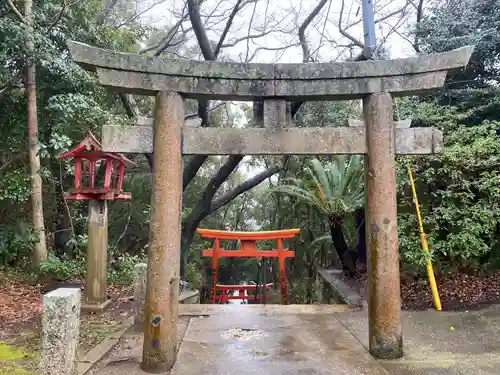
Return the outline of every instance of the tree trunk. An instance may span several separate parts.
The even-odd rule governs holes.
[[[188,256],[188,252],[193,240],[194,235],[199,224],[201,220],[193,220],[195,221],[185,222],[182,223],[181,240],[181,253],[180,272],[180,276],[183,280],[185,278],[187,270]]]
[[[353,253],[349,251],[343,232],[340,220],[332,219],[330,221],[330,231],[333,244],[339,256],[342,266],[343,270],[349,277],[353,277],[355,269],[355,262],[353,259]]]
[[[358,229],[358,247],[357,245],[358,253],[358,257],[360,264],[365,265],[367,264],[367,259],[366,236],[365,213],[364,207],[356,211],[356,226]]]
[[[43,212],[42,183],[40,172],[40,160],[37,152],[38,138],[37,106],[36,99],[36,74],[35,70],[33,32],[32,26],[33,22],[32,0],[25,0],[25,19],[27,24],[26,45],[26,80],[25,84],[27,96],[27,114],[29,155],[31,187],[32,214],[33,226],[38,235],[38,242],[35,246],[33,253],[34,266],[38,267],[42,261],[47,260],[47,252]]]

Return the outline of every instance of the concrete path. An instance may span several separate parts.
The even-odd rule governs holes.
[[[376,361],[367,353],[367,321],[366,312],[337,312],[346,308],[333,305],[313,306],[287,306],[231,305],[221,306],[185,305],[184,310],[193,309],[190,320],[171,375],[307,375],[311,374],[326,375],[422,375],[426,374],[437,375],[487,375],[500,373],[500,306],[476,312],[452,313],[429,311],[404,314],[403,327],[405,343],[405,358],[397,361]],[[129,334],[115,351],[105,358],[93,373],[103,375],[121,375],[146,374],[139,370],[141,340],[140,335]],[[201,314],[210,312],[209,316],[197,317]]]

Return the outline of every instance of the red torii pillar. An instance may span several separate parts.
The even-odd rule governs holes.
[[[212,284],[210,294],[210,303],[215,304],[217,288],[218,263],[219,257],[278,257],[280,281],[281,303],[285,305],[288,304],[285,269],[285,258],[290,257],[294,257],[294,251],[284,247],[283,240],[285,239],[292,238],[300,232],[299,228],[291,229],[270,231],[250,232],[227,231],[197,228],[197,232],[204,238],[214,240],[212,249],[203,250],[202,255],[212,257]],[[220,247],[220,240],[239,240],[241,243],[241,248],[237,250],[226,250]],[[277,249],[267,250],[257,250],[256,241],[261,241],[264,240],[277,240]]]

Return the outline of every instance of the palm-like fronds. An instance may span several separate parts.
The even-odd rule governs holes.
[[[352,212],[364,204],[364,179],[362,157],[358,156],[344,157],[346,156],[335,156],[330,163],[323,164],[317,159],[313,159],[309,161],[305,169],[303,178],[294,178],[285,180],[284,184],[270,190],[270,193],[283,194],[293,197],[315,208],[320,212],[333,220],[340,218],[347,213]]]

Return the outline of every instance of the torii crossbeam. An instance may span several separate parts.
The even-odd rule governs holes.
[[[110,51],[70,41],[68,45],[72,58],[86,68],[95,71],[102,85],[121,92],[157,96],[153,127],[124,128],[105,128],[103,132],[103,146],[105,150],[124,152],[154,152],[154,171],[146,304],[146,321],[142,368],[151,371],[170,369],[174,362],[177,343],[176,329],[178,318],[178,288],[181,232],[182,154],[364,154],[366,158],[367,239],[369,274],[371,284],[369,300],[369,344],[371,354],[378,358],[397,358],[403,356],[401,321],[399,269],[397,230],[395,155],[438,153],[442,146],[442,132],[429,128],[395,128],[393,120],[393,96],[415,95],[435,90],[443,85],[448,71],[466,66],[474,49],[470,46],[443,53],[396,60],[333,63],[273,64],[251,64],[169,59]],[[198,98],[220,100],[263,101],[263,127],[259,129],[227,129],[195,128],[184,126],[184,111],[183,98]],[[290,101],[342,100],[363,99],[365,127],[323,128],[293,128],[287,107]]]

